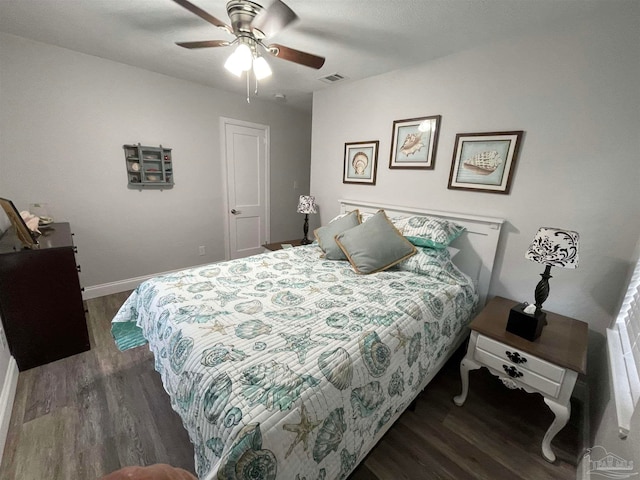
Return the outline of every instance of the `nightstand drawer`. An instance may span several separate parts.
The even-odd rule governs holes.
[[[559,393],[561,385],[537,374],[519,365],[515,365],[481,349],[476,349],[474,357],[477,361],[497,371],[502,375],[509,377],[521,383],[529,386],[545,394],[555,398]]]
[[[565,369],[557,366],[546,361],[508,346],[482,335],[478,335],[477,348],[488,352],[504,361],[508,362],[517,366],[519,370],[522,368],[548,379],[554,382],[561,383],[564,377]]]

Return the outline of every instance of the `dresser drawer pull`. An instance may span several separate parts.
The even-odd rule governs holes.
[[[77,255],[78,251],[77,246],[73,246],[73,250],[75,254],[76,253]]]
[[[518,378],[523,376],[522,372],[519,372],[515,367],[511,366],[503,365],[503,367],[506,373],[512,378]]]
[[[506,355],[509,359],[511,361],[516,364],[526,363],[527,359],[526,358],[519,355],[519,353],[515,352],[513,353],[509,351],[505,351]]]
[[[79,265],[77,265],[76,268],[78,272],[81,272],[81,266]]]

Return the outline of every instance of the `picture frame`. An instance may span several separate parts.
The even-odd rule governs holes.
[[[448,188],[491,193],[505,194],[509,193],[524,131],[507,131],[505,132],[461,133],[456,135],[454,150],[449,180]]]
[[[434,169],[437,150],[437,145],[441,119],[441,115],[423,117],[399,120],[393,122],[389,169]]]
[[[24,220],[11,200],[0,198],[0,205],[6,214],[16,231],[17,236],[24,248],[37,248],[39,242],[38,242],[36,233],[31,231],[27,226]]]
[[[343,183],[348,184],[354,184],[375,185],[376,181],[379,140],[361,142],[345,143],[344,158]]]

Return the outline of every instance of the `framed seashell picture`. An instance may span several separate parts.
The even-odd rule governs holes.
[[[375,185],[376,181],[378,151],[379,141],[368,141],[364,142],[345,143],[344,162],[343,179],[343,183]]]
[[[424,117],[393,121],[392,142],[389,165],[389,169],[434,169],[441,115]]]
[[[510,131],[508,132],[494,132],[457,134],[449,180],[448,188],[504,194],[508,194],[510,189],[523,131]]]

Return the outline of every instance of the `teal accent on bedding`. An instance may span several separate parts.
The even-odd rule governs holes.
[[[146,344],[147,340],[145,339],[141,328],[136,325],[135,323],[126,321],[114,321],[111,328],[111,332],[118,349],[123,351]]]
[[[125,302],[113,320],[112,331],[118,347],[124,349],[140,345],[142,333],[155,357],[155,366],[170,397],[173,409],[180,415],[194,445],[195,464],[200,479],[345,479],[396,413],[403,411],[418,393],[439,360],[448,354],[455,340],[469,321],[478,299],[471,281],[441,255],[436,260],[419,262],[420,274],[397,267],[365,276],[355,274],[347,261],[326,261],[319,246],[308,245],[166,274],[142,283]]]

